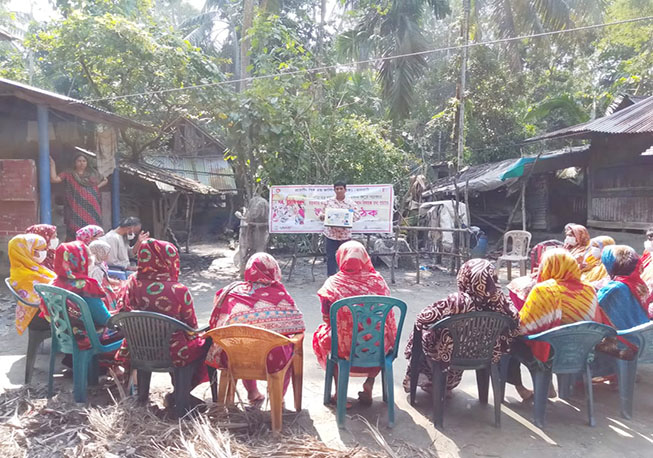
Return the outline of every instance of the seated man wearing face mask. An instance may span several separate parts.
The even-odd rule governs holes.
[[[121,221],[117,228],[110,231],[100,239],[107,243],[111,247],[106,261],[110,271],[136,271],[136,266],[130,266],[130,257],[137,251],[141,243],[149,237],[149,232],[141,232],[141,223],[138,217],[128,217]],[[136,238],[136,241],[133,246],[128,243]],[[126,275],[119,275],[126,279]]]

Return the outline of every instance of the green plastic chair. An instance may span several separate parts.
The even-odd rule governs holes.
[[[446,387],[447,369],[475,370],[480,404],[487,404],[490,377],[492,381],[495,415],[495,426],[500,427],[501,409],[501,401],[503,397],[503,386],[499,372],[499,364],[492,361],[494,348],[501,334],[510,328],[515,326],[515,322],[509,317],[498,312],[481,311],[449,316],[433,324],[428,330],[447,329],[453,341],[451,360],[447,363],[431,360],[431,369],[433,380],[433,421],[436,427],[443,429],[443,422]],[[418,379],[424,354],[422,344],[422,332],[415,327],[413,335],[413,347],[411,355],[410,402],[414,406]]]
[[[203,358],[184,367],[174,367],[170,354],[170,341],[175,332],[199,333],[207,330],[209,326],[199,329],[194,329],[182,322],[163,314],[147,311],[133,311],[118,313],[110,318],[108,326],[121,330],[126,340],[129,352],[130,367],[137,370],[138,400],[144,403],[148,401],[152,372],[167,372],[173,375],[174,385],[175,413],[181,419],[190,409],[190,395],[193,374],[199,364],[204,364]]]
[[[653,322],[649,322],[629,329],[618,331],[617,335],[625,338],[637,345],[638,349],[638,355],[633,361],[629,361],[620,359],[616,359],[620,399],[621,416],[627,419],[632,419],[634,393],[636,376],[637,369],[639,364],[653,364]]]
[[[25,384],[31,383],[32,376],[37,356],[39,345],[45,340],[51,336],[51,332],[49,328],[49,323],[47,329],[37,329],[35,325],[35,320],[46,321],[36,315],[28,327],[28,345],[26,354],[25,373]],[[40,303],[30,303],[21,298],[11,285],[9,278],[5,278],[5,284],[18,303],[28,307],[32,307],[39,309]]]
[[[106,345],[101,344],[88,306],[80,296],[64,289],[49,285],[35,285],[35,290],[42,298],[48,310],[52,337],[48,386],[48,397],[52,397],[53,389],[55,358],[57,353],[71,354],[73,361],[73,373],[74,395],[75,402],[82,403],[87,402],[87,384],[97,384],[99,377],[99,370],[97,355],[118,350],[123,340]],[[79,308],[81,315],[81,320],[92,347],[86,350],[80,349],[73,334],[73,328],[70,322],[66,304],[68,300]]]
[[[394,412],[394,398],[393,363],[397,356],[403,323],[405,318],[407,307],[406,303],[398,299],[390,297],[368,295],[370,296],[355,296],[337,301],[330,307],[330,321],[332,333],[331,352],[327,359],[324,395],[324,405],[329,404],[331,400],[332,381],[335,368],[338,367],[337,394],[337,423],[340,428],[344,428],[346,408],[346,402],[350,367],[382,368],[383,401],[388,404],[388,422],[390,427],[394,426],[395,417]],[[352,314],[353,322],[353,330],[351,351],[348,358],[339,358],[338,353],[337,312],[344,307],[348,308]],[[402,312],[397,323],[397,335],[391,352],[387,353],[384,347],[384,332],[386,320],[389,313],[395,306]]]
[[[537,341],[549,343],[553,351],[553,357],[546,363],[540,363],[524,362],[532,373],[534,389],[534,424],[543,429],[545,420],[545,412],[549,388],[554,372],[558,377],[558,383],[561,399],[568,398],[571,376],[581,373],[584,379],[588,412],[588,424],[595,427],[592,380],[590,365],[594,355],[594,347],[606,337],[612,337],[617,335],[616,330],[610,326],[590,321],[583,321],[557,327],[537,334],[521,337],[527,341]]]

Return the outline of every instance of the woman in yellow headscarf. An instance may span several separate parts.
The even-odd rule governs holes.
[[[34,288],[34,284],[49,283],[55,278],[55,273],[40,264],[46,259],[48,245],[43,237],[35,234],[22,234],[14,237],[8,243],[8,255],[10,262],[10,284],[19,297],[30,303],[39,303],[40,299]],[[30,324],[39,311],[38,307],[28,307],[18,302],[16,309],[16,319],[15,323],[18,334],[22,334]]]
[[[520,335],[530,335],[539,333],[561,325],[582,321],[602,321],[603,317],[599,311],[596,291],[592,285],[582,281],[579,265],[570,252],[562,248],[548,249],[544,254],[538,277],[538,282],[530,292],[520,312]],[[515,386],[523,399],[529,399],[533,394],[522,385],[519,359],[523,361],[534,361],[534,358],[544,362],[549,358],[550,345],[544,342],[526,342],[515,339],[510,352],[517,357],[510,360],[507,382]]]
[[[539,272],[538,283],[531,291],[523,307],[520,311],[521,334],[527,335],[539,333],[557,326],[582,321],[602,321],[598,309],[597,295],[593,286],[581,280],[581,274],[578,264],[569,252],[563,249],[553,249],[546,252]],[[548,345],[544,345],[545,352],[542,348],[532,348],[535,356],[541,360],[546,360],[548,355]]]
[[[590,240],[590,249],[586,254],[583,262],[581,266],[581,280],[592,283],[608,278],[608,273],[601,261],[601,256],[604,249],[608,246],[615,245],[614,239],[608,236],[599,236]]]

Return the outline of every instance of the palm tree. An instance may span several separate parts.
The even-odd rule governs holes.
[[[418,79],[423,73],[428,63],[423,55],[407,55],[426,51],[428,43],[423,32],[422,25],[427,13],[431,12],[439,19],[450,13],[449,0],[387,0],[379,5],[379,1],[359,0],[346,0],[345,5],[349,8],[355,8],[362,12],[355,27],[339,36],[338,49],[340,54],[346,57],[363,60],[367,58],[370,52],[385,58],[400,55],[408,56],[392,59],[382,60],[378,67],[378,78],[381,84],[383,95],[390,108],[390,115],[395,120],[404,119],[409,113],[413,98],[414,87]]]
[[[481,41],[484,27],[491,31],[500,38],[508,38],[531,34],[542,33],[547,31],[565,29],[576,27],[590,18],[593,23],[600,22],[606,4],[606,0],[472,0],[471,30],[475,40]],[[522,68],[522,56],[517,41],[506,42],[505,48],[508,60],[513,70],[519,72]],[[484,16],[490,20],[483,21]]]

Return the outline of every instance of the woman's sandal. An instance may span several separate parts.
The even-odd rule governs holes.
[[[249,404],[249,409],[254,409],[259,410],[262,408],[263,404],[265,401],[265,395],[261,394],[260,396],[250,400],[248,400]]]

